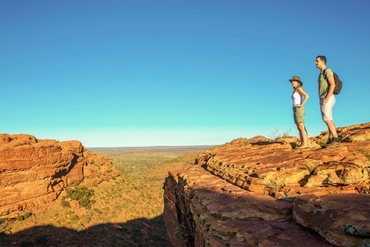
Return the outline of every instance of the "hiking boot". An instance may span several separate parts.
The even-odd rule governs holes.
[[[334,137],[336,138],[333,138],[331,142],[326,144],[326,145],[323,146],[326,148],[327,148],[339,146],[341,145],[341,143],[338,137]]]
[[[333,142],[334,141],[334,137],[329,137],[325,145],[327,145]]]

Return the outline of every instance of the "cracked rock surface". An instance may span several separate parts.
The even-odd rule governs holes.
[[[294,137],[283,137],[273,140],[260,136],[249,139],[239,138],[223,145],[212,148],[199,155],[193,166],[185,170],[169,172],[164,185],[164,214],[167,232],[173,246],[230,246],[234,247],[241,246],[370,246],[370,224],[370,184],[369,180],[370,168],[370,123],[356,125],[337,128],[343,144],[333,148],[321,148],[321,144],[327,139],[327,133],[323,132],[319,137],[309,138],[309,149],[296,149],[299,140]]]

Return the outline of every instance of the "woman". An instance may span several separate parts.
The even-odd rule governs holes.
[[[309,97],[309,95],[303,90],[302,86],[303,84],[299,76],[293,76],[293,77],[290,81],[293,87],[293,92],[291,96],[293,103],[293,111],[294,121],[297,127],[299,134],[301,145],[295,148],[308,148],[307,136],[307,132],[304,124],[304,120],[305,110],[304,105],[307,101]]]

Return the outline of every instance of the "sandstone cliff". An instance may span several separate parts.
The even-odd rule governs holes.
[[[104,158],[90,152],[78,141],[71,141],[59,142],[55,140],[40,140],[31,135],[21,134],[16,135],[0,134],[0,217],[13,217],[26,212],[32,212],[33,208],[45,207],[50,202],[57,199],[61,192],[69,185],[83,180],[89,177],[88,186],[100,183],[104,180],[113,176],[119,176],[120,172],[112,165],[110,159]]]
[[[221,146],[215,147],[201,154],[194,162],[194,166],[186,170],[170,171],[165,180],[164,189],[164,215],[167,232],[172,245],[177,247],[184,246],[207,246],[211,247],[224,246],[238,247],[249,246],[370,246],[370,183],[369,179],[370,169],[370,123],[366,123],[340,128],[338,130],[343,142],[341,146],[333,148],[321,148],[320,144],[327,140],[327,133],[322,133],[319,137],[310,138],[310,149],[294,149],[298,141],[296,137],[287,137],[271,140],[261,136],[250,139],[239,138]]]

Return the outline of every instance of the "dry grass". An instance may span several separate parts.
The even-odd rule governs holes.
[[[63,207],[61,203],[61,197],[56,201],[45,208],[35,212],[27,218],[23,219],[4,221],[0,223],[0,231],[8,234],[0,233],[0,246],[134,246],[169,246],[166,235],[163,219],[163,182],[169,170],[174,169],[181,169],[192,164],[198,152],[210,148],[203,145],[203,147],[171,147],[149,148],[131,148],[91,149],[91,151],[113,159],[113,164],[122,172],[122,176],[102,183],[89,189],[94,189],[91,208],[80,207]]]

